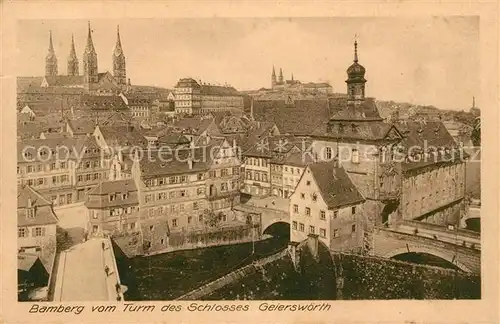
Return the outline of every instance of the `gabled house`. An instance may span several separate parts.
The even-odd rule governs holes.
[[[338,251],[359,251],[363,245],[363,229],[366,223],[363,211],[363,204],[365,200],[343,168],[339,167],[336,162],[322,162],[313,164],[307,166],[295,190],[290,198],[291,241],[299,242],[307,238],[308,234],[314,234],[319,235],[319,239],[331,250]]]
[[[30,120],[33,120],[36,116],[35,112],[30,107],[29,105],[25,105],[20,111],[21,114],[25,114],[29,116]]]
[[[52,265],[51,261],[55,255],[56,247],[56,228],[58,220],[52,208],[52,203],[35,190],[29,186],[19,186],[17,198],[17,221],[18,243],[18,253],[28,253],[33,254],[39,257],[49,273],[50,273]]]
[[[96,235],[104,233],[110,234],[123,233],[138,231],[140,227],[139,220],[139,193],[134,181],[130,179],[125,180],[109,181],[102,181],[88,193],[85,205],[88,209],[89,231],[90,235]]]

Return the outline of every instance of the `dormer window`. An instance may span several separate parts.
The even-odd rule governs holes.
[[[111,202],[115,200],[116,200],[116,195],[114,194],[109,194],[109,201]]]
[[[128,193],[123,193],[122,196],[122,200],[128,199],[129,195]]]

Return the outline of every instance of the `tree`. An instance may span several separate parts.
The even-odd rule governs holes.
[[[204,222],[207,227],[216,227],[219,223],[221,218],[212,211],[213,210],[205,209],[203,213],[203,218]]]
[[[480,146],[481,144],[481,122],[480,117],[476,117],[473,124],[473,128],[471,134],[471,139],[474,146]]]

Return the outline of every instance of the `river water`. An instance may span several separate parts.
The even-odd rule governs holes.
[[[286,247],[289,240],[286,236],[285,238],[273,238],[253,243],[247,243],[174,252],[144,257],[136,257],[129,259],[117,254],[117,263],[122,283],[129,288],[125,294],[125,300],[172,300],[206,283],[214,280],[255,260],[277,252]]]

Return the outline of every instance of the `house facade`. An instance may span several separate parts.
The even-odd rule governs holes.
[[[299,242],[306,239],[309,234],[319,235],[319,239],[331,250],[340,251],[359,252],[363,246],[363,235],[366,224],[363,206],[365,200],[356,188],[343,168],[339,167],[335,162],[322,162],[307,166],[295,190],[290,197],[291,242]]]

